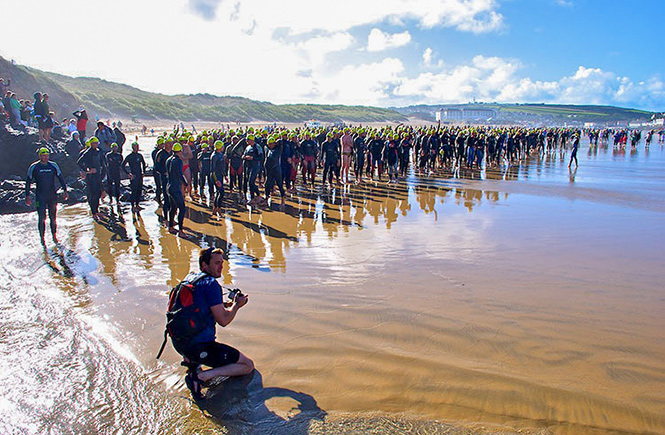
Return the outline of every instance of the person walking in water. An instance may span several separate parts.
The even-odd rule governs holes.
[[[139,144],[136,142],[132,142],[132,152],[123,160],[122,165],[123,170],[129,175],[130,181],[130,191],[131,189],[130,201],[132,205],[132,212],[139,212],[141,208],[139,203],[141,199],[143,183],[143,179],[146,169],[146,164],[144,158],[139,152]],[[127,169],[129,166],[129,172]]]
[[[106,163],[104,155],[99,148],[99,140],[94,136],[89,139],[89,148],[81,154],[77,162],[82,171],[85,173],[85,178],[87,189],[88,202],[94,219],[98,221],[101,217],[99,211],[99,205],[102,192],[102,183],[106,174]]]
[[[56,163],[49,161],[50,155],[49,151],[45,146],[38,150],[39,160],[30,165],[27,174],[25,192],[25,202],[30,207],[32,203],[30,196],[31,183],[34,181],[36,186],[35,199],[35,204],[38,214],[38,226],[41,244],[45,246],[45,239],[44,241],[46,213],[48,211],[50,226],[53,242],[57,244],[58,242],[56,235],[57,226],[56,221],[57,190],[55,180],[57,178],[64,192],[64,200],[68,199],[67,189],[62,172]]]
[[[578,166],[577,154],[579,147],[580,139],[580,135],[579,131],[574,135],[573,140],[572,148],[570,161],[568,167],[568,168],[572,168],[571,167],[573,160],[575,161],[575,168],[579,167]]]

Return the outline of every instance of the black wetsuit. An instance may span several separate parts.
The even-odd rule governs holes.
[[[208,194],[210,200],[212,200],[214,195],[214,183],[211,177],[211,163],[212,153],[206,147],[204,150],[200,151],[197,158],[200,164],[199,183],[199,194],[202,196],[205,190],[206,184],[208,185]]]
[[[283,183],[283,165],[281,165],[281,155],[286,141],[278,141],[272,149],[268,148],[265,161],[266,176],[265,191],[266,198],[270,197],[271,192],[275,184],[278,186],[282,199],[285,195]]]
[[[158,170],[157,157],[157,153],[161,150],[156,147],[151,153],[153,164],[153,177],[155,182],[156,190],[156,197],[157,200],[161,205],[162,201],[163,190],[162,183],[161,170]]]
[[[249,188],[250,192],[252,198],[261,194],[256,184],[257,177],[261,168],[262,151],[259,148],[258,143],[253,145],[247,145],[242,156],[251,156],[252,160],[244,160],[245,174],[246,184]]]
[[[322,153],[324,157],[324,169],[322,183],[325,184],[327,178],[331,184],[332,182],[333,174],[337,174],[336,169],[337,164],[340,158],[339,141],[333,139],[327,140],[322,144]],[[339,180],[339,176],[337,175],[337,176]]]
[[[168,214],[171,207],[169,199],[168,190],[168,176],[166,166],[166,162],[171,155],[166,149],[160,149],[156,154],[155,159],[155,165],[153,170],[159,172],[161,181],[163,198],[162,199],[162,205],[163,215],[164,219],[168,219]]]
[[[138,206],[141,198],[143,183],[143,176],[145,172],[146,166],[143,156],[137,152],[132,152],[126,156],[122,163],[122,167],[125,172],[133,176],[130,181],[130,185],[131,193],[130,200],[133,206]],[[127,166],[129,166],[129,171],[127,170]]]
[[[222,151],[218,151],[209,156],[208,160],[208,164],[210,168],[210,184],[214,186],[215,191],[214,202],[214,206],[217,208],[221,208],[224,195],[224,177],[227,171],[227,161],[226,157]],[[216,183],[219,182],[219,185]]]
[[[88,201],[92,214],[95,215],[99,212],[98,209],[102,191],[102,182],[106,174],[106,164],[104,156],[99,148],[95,149],[89,148],[82,153],[78,160],[78,165],[86,174],[86,179]],[[95,169],[95,173],[88,173],[90,169]]]
[[[56,214],[57,190],[55,180],[57,178],[66,193],[67,189],[61,170],[55,162],[42,163],[41,161],[37,161],[30,166],[27,173],[25,194],[27,199],[30,192],[31,184],[34,180],[36,186],[35,199],[35,204],[38,214],[38,226],[41,240],[44,240],[46,212],[48,210],[51,232],[55,237],[56,231]]]
[[[354,138],[354,158],[355,156],[354,165],[354,173],[357,179],[362,176],[362,171],[364,166],[365,160],[365,154],[367,149],[366,142],[366,138],[359,135]]]
[[[121,153],[112,151],[106,154],[107,170],[108,170],[107,179],[107,191],[110,197],[119,200],[120,188],[120,170],[123,160]]]
[[[184,198],[182,191],[182,186],[188,184],[183,172],[183,161],[175,154],[174,154],[166,160],[167,188],[170,204],[169,217],[168,221],[170,226],[173,226],[175,217],[176,209],[178,210],[178,222],[179,228],[182,232],[183,227],[185,211],[186,210]]]

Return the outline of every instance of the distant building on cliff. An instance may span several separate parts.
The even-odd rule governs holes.
[[[492,118],[496,118],[498,111],[490,108],[470,107],[443,107],[440,109],[441,113],[441,117],[443,121],[463,121],[486,120]]]

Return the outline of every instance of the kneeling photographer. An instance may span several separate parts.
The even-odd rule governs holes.
[[[177,352],[183,356],[183,365],[189,368],[185,379],[194,399],[199,400],[203,398],[201,391],[203,384],[217,377],[224,376],[228,377],[246,375],[255,370],[253,361],[232,347],[215,341],[216,323],[224,327],[233,321],[239,309],[247,304],[249,298],[238,290],[230,291],[228,303],[223,301],[223,289],[216,279],[221,277],[223,262],[223,251],[218,248],[208,248],[201,251],[199,255],[200,273],[190,273],[171,293],[167,318],[167,331]],[[201,365],[211,367],[202,371]]]

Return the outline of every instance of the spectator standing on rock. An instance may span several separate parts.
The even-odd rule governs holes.
[[[30,190],[33,180],[36,186],[35,199],[35,204],[38,214],[38,228],[42,245],[45,245],[44,237],[45,231],[46,212],[48,211],[51,232],[54,243],[58,243],[56,235],[56,210],[57,198],[56,177],[64,191],[64,200],[68,200],[67,188],[61,171],[58,165],[54,162],[49,162],[49,150],[44,147],[38,150],[39,160],[35,162],[29,167],[26,180],[25,201],[28,206],[31,206]]]
[[[114,132],[101,121],[97,121],[97,128],[94,133],[94,135],[99,141],[99,149],[105,154],[110,151],[111,144],[115,142],[115,136]]]
[[[90,146],[82,153],[77,162],[79,166],[85,173],[85,179],[87,187],[87,192],[88,202],[94,219],[97,220],[101,218],[99,211],[99,204],[102,193],[102,182],[106,173],[106,164],[104,156],[99,148],[99,141],[96,136],[89,139]]]
[[[67,125],[67,133],[71,138],[71,136],[73,132],[77,132],[76,120],[74,119],[70,119]],[[80,133],[79,136],[80,138]]]
[[[83,106],[80,106],[78,110],[72,113],[77,118],[76,125],[77,131],[79,132],[80,140],[83,142],[86,136],[86,129],[88,120],[88,116]]]
[[[118,145],[120,154],[123,154],[123,148],[124,144],[126,141],[126,137],[122,131],[121,130],[122,126],[122,122],[118,120],[117,124],[113,122],[113,132],[115,136],[115,142]]]
[[[34,115],[36,119],[39,132],[39,140],[43,142],[45,134],[45,129],[44,124],[49,112],[45,112],[42,100],[42,94],[39,92],[37,92],[33,95],[35,100],[33,105],[34,111]]]
[[[48,103],[49,97],[45,92],[42,96],[42,106],[44,114],[44,125],[43,123],[44,131],[44,141],[49,142],[51,138],[51,132],[54,124],[52,116],[55,114],[51,111]]]
[[[65,150],[70,157],[78,160],[80,156],[81,150],[83,148],[83,144],[80,142],[78,130],[71,133],[70,138],[66,143]]]

